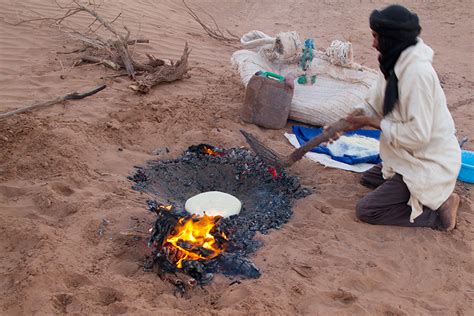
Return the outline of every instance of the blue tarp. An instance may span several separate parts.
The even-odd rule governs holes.
[[[351,165],[361,163],[371,163],[376,164],[382,162],[378,154],[365,156],[343,155],[335,156],[327,146],[319,145],[311,150],[312,152],[324,154],[331,156],[332,159],[338,161]],[[296,125],[292,127],[293,132],[296,136],[300,145],[302,145],[312,138],[323,132],[323,128],[310,128]],[[349,137],[355,135],[363,136],[379,140],[380,138],[381,131],[377,130],[368,130],[361,129],[357,130],[344,133],[344,135]]]

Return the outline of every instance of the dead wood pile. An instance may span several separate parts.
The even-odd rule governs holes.
[[[16,25],[34,21],[50,21],[62,31],[74,39],[82,43],[84,47],[68,52],[58,52],[58,54],[68,54],[75,53],[79,54],[79,58],[75,61],[73,66],[77,66],[83,63],[92,63],[99,64],[118,71],[126,70],[122,75],[128,75],[133,82],[130,86],[132,90],[142,93],[148,93],[152,87],[163,82],[170,82],[182,79],[188,71],[188,59],[190,51],[186,42],[181,58],[175,62],[157,58],[150,54],[146,54],[148,60],[142,61],[137,61],[130,47],[138,43],[149,43],[148,39],[138,38],[134,39],[130,38],[131,33],[127,26],[123,26],[124,31],[120,32],[114,27],[114,22],[121,16],[120,12],[111,22],[102,17],[97,11],[100,6],[91,1],[84,3],[74,0],[67,5],[62,5],[56,0],[56,4],[64,13],[58,17],[43,17],[24,20],[9,24]],[[88,14],[93,20],[87,27],[87,31],[79,31],[63,22],[80,13]],[[102,28],[106,30],[101,37],[97,31]]]

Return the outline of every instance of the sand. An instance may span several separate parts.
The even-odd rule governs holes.
[[[244,90],[228,59],[239,45],[225,45],[211,38],[186,14],[180,1],[124,0],[104,1],[98,12],[111,19],[122,11],[116,25],[126,24],[132,32],[151,41],[136,48],[137,52],[175,60],[180,56],[186,40],[192,49],[189,78],[157,87],[148,95],[138,95],[129,90],[127,78],[104,78],[113,75],[113,71],[96,64],[71,68],[77,54],[56,54],[81,47],[77,42],[44,21],[13,26],[8,24],[22,18],[57,15],[59,11],[52,0],[0,1],[0,112],[77,90],[86,90],[104,82],[109,88],[92,97],[16,116],[0,122],[0,315],[39,314],[146,314],[319,315],[467,315],[472,312],[474,262],[473,258],[474,220],[471,185],[458,182],[456,189],[462,200],[457,228],[450,234],[421,228],[377,227],[358,222],[354,213],[355,203],[369,191],[358,184],[360,175],[323,167],[307,160],[299,162],[289,170],[315,193],[295,204],[293,219],[281,229],[260,237],[265,243],[252,258],[262,271],[260,278],[230,285],[233,280],[217,274],[211,285],[196,289],[188,298],[175,297],[171,285],[142,270],[143,257],[149,252],[144,239],[136,240],[123,232],[140,229],[145,232],[153,216],[145,210],[146,196],[132,190],[126,177],[139,165],[150,159],[175,157],[190,145],[205,142],[226,148],[247,145],[238,130],[243,128],[256,134],[269,145],[285,153],[292,150],[281,131],[264,130],[238,120]],[[239,35],[256,28],[269,34],[296,29],[303,37],[314,37],[318,46],[325,47],[335,38],[353,41],[355,60],[369,67],[377,68],[377,52],[372,48],[368,19],[371,9],[385,6],[383,1],[318,1],[196,0],[189,3],[210,12],[220,25]],[[441,79],[459,135],[474,139],[472,106],[474,98],[472,1],[409,1],[409,6],[419,14],[423,28],[422,38],[436,51],[434,65]],[[88,16],[82,15],[72,20],[77,26],[90,23]],[[466,149],[474,150],[472,141],[466,144]]]

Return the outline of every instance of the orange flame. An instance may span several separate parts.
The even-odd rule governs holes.
[[[167,242],[179,250],[178,253],[176,266],[181,269],[183,260],[207,260],[217,257],[224,249],[224,245],[219,244],[211,233],[211,231],[214,227],[216,222],[221,217],[217,216],[207,216],[205,213],[204,216],[193,215],[189,218],[181,218],[172,233],[168,237],[165,243],[166,246]],[[228,240],[225,234],[221,233],[223,239]]]
[[[204,146],[202,150],[204,154],[210,155],[213,156],[222,156],[222,153],[217,151],[215,151],[206,146]]]

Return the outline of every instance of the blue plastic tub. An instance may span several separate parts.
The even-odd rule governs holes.
[[[464,182],[470,183],[474,183],[474,152],[470,151],[464,150],[462,152],[462,162],[461,169],[459,174],[458,179]]]

